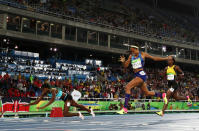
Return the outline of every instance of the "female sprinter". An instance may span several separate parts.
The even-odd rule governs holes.
[[[120,60],[119,61],[123,63],[124,68],[127,68],[131,62],[131,64],[135,74],[135,78],[128,83],[125,88],[125,101],[123,109],[120,111],[116,113],[121,114],[123,114],[128,112],[127,108],[129,99],[130,99],[131,88],[138,87],[140,87],[143,92],[144,92],[146,96],[153,96],[157,94],[153,91],[149,91],[147,88],[146,80],[147,78],[146,74],[143,68],[144,68],[144,62],[145,58],[147,58],[151,59],[155,61],[163,61],[168,59],[168,57],[163,58],[159,57],[155,57],[148,54],[149,53],[141,52],[139,51],[139,47],[137,46],[131,45],[130,48],[131,53],[126,61],[124,56],[120,56]]]
[[[51,104],[56,100],[54,99],[59,99],[64,101],[64,107],[63,116],[66,117],[78,116],[82,119],[84,119],[84,116],[80,113],[82,112],[76,113],[70,113],[69,110],[70,106],[73,106],[81,109],[82,110],[88,111],[94,118],[95,116],[95,115],[92,109],[91,110],[86,108],[85,106],[77,104],[74,100],[72,96],[70,94],[62,92],[61,90],[57,90],[56,88],[51,88],[49,84],[48,84],[46,80],[45,83],[42,87],[42,93],[40,97],[35,101],[32,103],[25,105],[26,106],[34,105],[39,103],[45,95],[49,95],[47,96],[51,97],[50,101],[45,105],[43,107],[39,107],[36,109],[43,109],[50,105]]]
[[[184,74],[180,68],[179,66],[175,65],[174,66],[175,62],[175,61],[174,57],[172,57],[168,59],[168,65],[165,69],[165,76],[167,76],[168,85],[169,89],[168,89],[167,93],[163,93],[162,98],[163,96],[164,104],[162,111],[158,112],[155,113],[158,115],[163,116],[165,111],[167,108],[169,99],[172,97],[173,98],[176,100],[188,100],[188,106],[192,105],[192,101],[190,100],[189,96],[180,96],[178,95],[179,91],[178,89],[178,85],[176,81],[177,77],[175,76],[177,76],[176,72],[178,72],[182,78],[184,75]]]

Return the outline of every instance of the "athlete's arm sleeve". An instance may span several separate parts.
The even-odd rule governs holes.
[[[155,61],[161,61],[168,60],[168,57],[158,57],[152,56],[147,53],[144,52],[144,57],[147,58],[151,59]]]
[[[56,91],[55,93],[55,91],[57,90],[53,90],[52,92],[52,96],[50,100],[47,104],[42,107],[39,107],[39,109],[43,109],[52,104],[55,100]]]

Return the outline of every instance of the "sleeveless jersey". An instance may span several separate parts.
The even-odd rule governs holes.
[[[169,81],[174,80],[175,80],[176,73],[174,67],[175,69],[175,65],[174,64],[171,68],[169,65],[166,72],[167,76],[167,80],[171,80]]]
[[[144,61],[141,55],[141,53],[139,53],[138,57],[135,58],[133,55],[131,59],[132,68],[135,69],[140,69],[144,67]]]

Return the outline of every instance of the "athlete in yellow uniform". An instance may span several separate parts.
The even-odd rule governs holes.
[[[176,72],[180,73],[181,76],[184,76],[184,74],[180,68],[179,66],[175,65],[174,66],[175,61],[174,57],[172,57],[168,59],[168,65],[165,69],[165,75],[167,78],[169,90],[168,89],[167,93],[163,93],[162,98],[163,96],[164,104],[162,111],[158,112],[156,112],[158,115],[163,116],[164,114],[164,112],[167,108],[169,99],[172,97],[176,100],[188,100],[188,105],[191,105],[192,103],[192,102],[189,97],[190,96],[178,96],[178,85],[176,81],[177,76]]]

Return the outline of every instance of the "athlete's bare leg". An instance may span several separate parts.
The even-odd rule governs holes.
[[[135,87],[141,86],[142,85],[144,81],[140,78],[138,77],[136,77],[128,83],[125,88],[125,101],[124,106],[122,110],[116,113],[123,114],[124,112],[128,113],[127,112],[128,103],[130,99],[131,89]]]
[[[64,117],[68,117],[79,116],[79,113],[70,113],[69,110],[71,102],[72,101],[65,101],[63,115]]]
[[[162,110],[163,113],[163,115],[168,106],[169,100],[173,94],[175,92],[171,92],[169,89],[166,94],[167,100],[168,100],[166,104],[165,102]]]
[[[73,106],[81,109],[82,110],[86,111],[90,113],[91,113],[91,110],[82,105],[78,104],[73,100],[71,102],[71,106]]]
[[[136,77],[128,83],[125,88],[125,93],[127,94],[131,94],[131,89],[135,87],[137,87],[143,84],[144,81],[140,78],[138,77]]]
[[[155,94],[155,92],[153,91],[149,91],[147,87],[147,84],[144,82],[141,86],[141,90],[143,91],[146,96],[154,96]]]
[[[69,100],[71,101],[66,101],[64,105],[64,109],[63,113],[64,117],[68,117],[77,116],[81,115],[78,113],[70,113],[69,110],[70,106],[73,106],[82,109],[80,110],[89,111],[87,112],[91,113],[91,110],[82,105],[78,104],[73,100]]]

